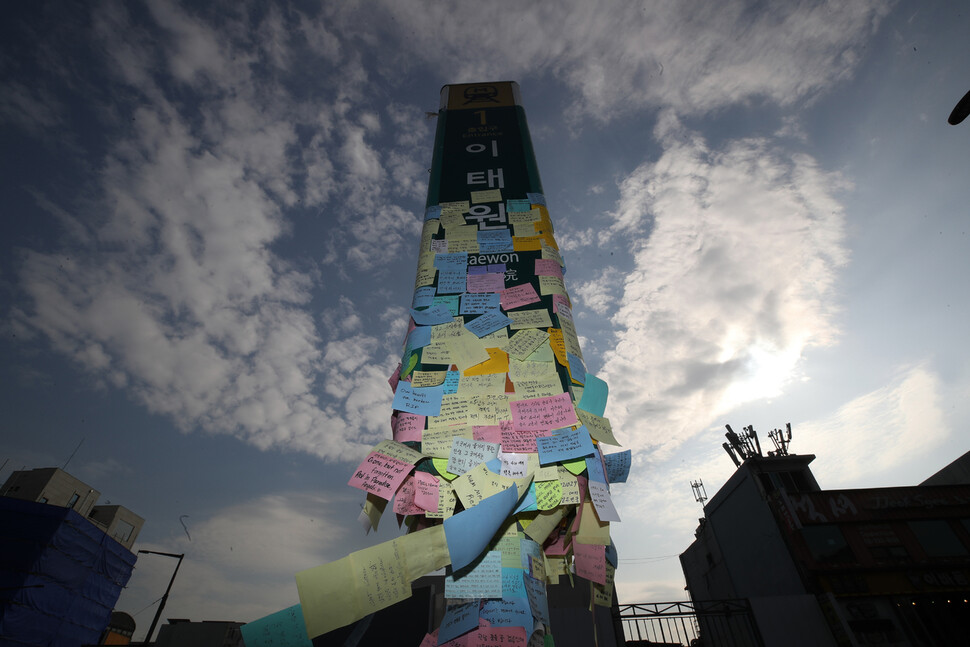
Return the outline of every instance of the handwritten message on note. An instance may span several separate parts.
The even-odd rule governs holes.
[[[590,545],[573,542],[573,547],[575,559],[576,571],[578,575],[592,581],[605,585],[606,581],[606,571],[605,546],[601,545]]]
[[[492,190],[473,191],[470,193],[471,203],[475,204],[479,204],[491,202],[502,202],[502,197],[500,189],[490,189]]]
[[[248,622],[240,628],[246,647],[312,647],[312,642],[308,637],[301,606],[297,604],[254,621]]]
[[[432,325],[450,322],[453,318],[451,313],[447,306],[440,304],[430,307],[424,310],[419,310],[411,309],[411,316],[415,323],[419,325]]]
[[[464,269],[459,270],[440,270],[438,276],[438,284],[436,290],[436,294],[459,294],[465,292],[466,284],[466,273]]]
[[[571,426],[579,423],[569,394],[564,393],[556,396],[528,399],[516,401],[510,403],[514,429],[521,431],[544,431]],[[588,433],[584,428],[583,433],[588,437]]]
[[[467,293],[499,293],[503,291],[505,286],[504,279],[504,274],[494,273],[487,273],[483,274],[467,274]]]
[[[626,481],[630,470],[631,462],[631,449],[626,451],[605,455],[604,460],[606,468],[606,475],[610,483],[618,483]]]
[[[465,328],[480,338],[494,331],[507,326],[513,321],[510,318],[498,311],[490,311],[480,315],[470,322],[465,324]]]
[[[438,646],[443,644],[478,627],[480,623],[479,618],[479,608],[480,602],[476,601],[450,606],[446,608],[438,633]]]
[[[547,332],[532,328],[517,331],[510,339],[505,350],[510,357],[521,360],[526,360],[549,336]]]
[[[588,483],[590,498],[595,508],[597,516],[601,522],[605,522],[612,521],[619,522],[620,518],[615,508],[607,484],[590,480]]]
[[[414,441],[420,442],[425,423],[426,417],[422,415],[418,415],[400,411],[393,414],[392,419],[392,425],[393,439],[399,442]]]
[[[439,505],[439,484],[438,477],[432,474],[426,472],[416,471],[414,474],[414,504],[426,511],[437,512]]]
[[[445,576],[445,598],[502,598],[502,554],[498,551],[489,551],[477,563]]]
[[[559,434],[542,438],[537,438],[537,447],[539,455],[540,464],[545,465],[550,463],[567,461],[573,459],[577,459],[596,451],[585,427],[579,427],[578,429],[565,431]]]
[[[369,493],[372,493],[385,499],[389,500],[408,475],[414,466],[410,463],[375,452],[371,452],[358,467],[348,484]]]
[[[557,260],[541,258],[535,260],[535,274],[541,276],[553,276],[562,279],[562,268]]]
[[[499,294],[491,292],[484,292],[482,293],[464,293],[461,297],[460,314],[482,314],[491,311],[497,311],[500,306],[500,301]]]
[[[598,441],[606,444],[619,446],[620,444],[614,437],[612,428],[609,419],[594,414],[577,407],[577,413],[583,424],[587,427],[592,438]]]
[[[457,437],[453,439],[448,462],[448,471],[459,475],[464,474],[476,466],[497,456],[500,445]]]
[[[469,634],[475,642],[471,643],[479,647],[499,647],[520,646],[525,647],[527,643],[526,629],[522,627],[491,627],[481,628],[481,627]]]
[[[507,311],[525,305],[538,302],[542,300],[531,283],[526,283],[505,289],[501,293],[500,297],[501,307]]]
[[[508,316],[513,320],[510,326],[511,330],[516,330],[528,328],[549,328],[552,324],[548,311],[544,309],[531,309],[508,312]]]
[[[531,630],[534,624],[528,602],[524,594],[524,584],[522,588],[523,595],[500,600],[487,600],[483,603],[481,611],[481,619],[486,622],[492,627],[520,627],[524,630]]]
[[[440,413],[443,387],[434,387],[414,388],[408,383],[400,382],[394,396],[392,407],[396,410],[427,416],[435,416]]]
[[[544,481],[536,483],[536,487],[535,491],[537,503],[538,510],[549,510],[554,508],[559,505],[562,500],[563,494],[562,483],[558,480],[552,481]]]

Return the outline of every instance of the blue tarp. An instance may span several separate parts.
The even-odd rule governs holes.
[[[48,647],[69,647],[97,643],[110,618],[111,612],[131,574],[136,556],[72,509],[0,496],[0,647],[8,645],[32,645]]]

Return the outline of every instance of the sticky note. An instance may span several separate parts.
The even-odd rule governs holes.
[[[467,274],[467,293],[497,293],[502,292],[505,288],[505,281],[504,274],[496,273],[486,273],[482,274]]]
[[[496,330],[508,326],[512,321],[510,318],[498,311],[491,311],[484,314],[480,315],[471,321],[465,324],[465,328],[476,335],[479,338]]]
[[[479,561],[445,576],[445,587],[444,594],[446,598],[502,598],[502,554],[498,551],[488,551]]]
[[[439,304],[430,307],[424,310],[419,310],[411,309],[411,316],[416,324],[421,325],[431,325],[451,322],[453,317],[447,306]]]
[[[446,372],[443,384],[444,394],[446,395],[458,393],[457,392],[460,382],[461,372],[456,370],[450,370]]]
[[[501,305],[506,311],[533,303],[539,302],[541,299],[531,283],[523,284],[503,289],[501,293]]]
[[[619,446],[620,444],[614,437],[611,425],[608,419],[586,411],[577,407],[577,414],[580,420],[587,428],[592,438],[600,442],[611,445]]]
[[[436,290],[436,294],[459,294],[466,291],[466,274],[463,268],[462,270],[440,270],[438,276],[438,284]]]
[[[443,387],[435,387],[413,388],[408,382],[400,382],[394,396],[392,407],[397,410],[412,413],[428,416],[439,415],[441,406],[441,401],[443,394]]]
[[[534,616],[546,625],[550,625],[548,606],[545,583],[532,577],[527,574],[523,573],[524,582],[531,609]]]
[[[569,430],[553,436],[537,438],[537,447],[539,455],[540,464],[545,465],[551,463],[576,459],[595,452],[594,446],[585,427],[580,427],[575,430]]]
[[[543,193],[535,192],[533,193],[526,193],[527,197],[530,203],[536,205],[546,205],[546,199]]]
[[[433,305],[441,305],[445,306],[453,317],[459,314],[459,295],[438,295],[433,298]]]
[[[444,383],[447,371],[415,371],[412,373],[411,384],[411,388],[420,388],[438,386]]]
[[[478,627],[480,623],[479,616],[479,609],[480,601],[471,602],[448,606],[445,610],[438,632],[438,646],[443,644]]]
[[[573,547],[575,560],[576,571],[579,576],[598,583],[606,585],[606,569],[605,546],[601,545],[573,543]]]
[[[535,260],[535,274],[539,276],[552,276],[562,279],[562,268],[557,260],[541,258]]]
[[[531,206],[529,199],[509,199],[506,203],[507,207],[507,211],[531,211]]]
[[[604,415],[608,394],[608,385],[602,380],[591,374],[587,373],[583,395],[576,407],[599,416]]]
[[[375,452],[371,452],[358,467],[348,484],[357,488],[389,500],[413,468],[413,464]]]
[[[539,276],[538,279],[541,295],[551,295],[555,294],[562,295],[566,295],[564,283],[562,278],[553,276]]]
[[[467,472],[477,465],[497,457],[499,445],[455,436],[452,443],[447,468],[449,472],[460,475]]]
[[[440,216],[441,212],[441,207],[438,205],[427,206],[425,213],[425,221],[429,220],[436,219]]]
[[[444,521],[445,534],[453,568],[459,570],[471,563],[481,554],[494,534],[501,526],[504,519],[512,512],[518,499],[517,488],[511,487],[483,500],[473,507],[465,510]]]
[[[607,484],[590,480],[588,484],[590,496],[598,517],[600,521],[621,521],[612,501]]]
[[[415,289],[411,308],[417,308],[428,307],[432,305],[435,291],[433,287],[427,286]]]
[[[491,202],[502,202],[501,190],[497,189],[490,189],[492,190],[474,191],[470,192],[470,202],[473,204],[479,204]]]
[[[413,441],[420,442],[426,419],[426,416],[397,411],[392,416],[392,432],[394,440],[401,442]]]
[[[493,627],[520,627],[525,631],[531,631],[534,623],[527,598],[524,594],[524,583],[522,589],[523,595],[518,597],[509,597],[499,600],[484,600],[480,613],[481,619]]]
[[[587,476],[589,480],[606,484],[606,476],[601,457],[598,451],[593,454],[595,455],[585,457],[586,466],[587,468]]]
[[[582,359],[571,353],[567,352],[567,360],[571,378],[575,382],[582,384],[585,382],[586,369]]]
[[[559,505],[562,499],[563,492],[562,483],[558,480],[553,481],[547,481],[537,482],[535,491],[538,510],[549,510],[554,508]]]
[[[455,253],[450,253],[436,254],[434,258],[434,266],[441,271],[460,271],[464,276],[468,262],[468,254],[463,252],[457,252]]]
[[[293,647],[312,647],[312,643],[308,636],[301,606],[298,604],[247,623],[240,627],[240,631],[247,647],[274,647],[278,646]]]
[[[627,480],[631,464],[631,449],[624,451],[605,455],[604,458],[607,478],[610,483],[619,483]]]
[[[497,311],[500,306],[500,294],[491,292],[485,292],[483,293],[464,293],[461,297],[461,301],[459,313],[463,315],[468,314],[482,314],[491,311]]]
[[[409,352],[419,348],[426,346],[430,343],[432,330],[430,326],[417,326],[411,330],[408,334],[406,342],[406,347]]]
[[[545,431],[574,425],[578,423],[572,401],[569,394],[564,393],[557,396],[520,400],[510,403],[514,429],[522,431]],[[588,433],[584,428],[583,432],[588,438]]]
[[[509,356],[520,360],[524,360],[530,356],[544,341],[548,339],[548,333],[537,329],[522,329],[515,333],[510,339],[505,350]]]
[[[552,324],[548,311],[542,308],[538,309],[521,310],[509,312],[508,315],[512,321],[510,328],[513,330],[528,328],[549,328]]]
[[[438,478],[434,475],[426,472],[416,471],[414,474],[414,504],[422,508],[426,511],[437,512],[439,507],[439,483]]]
[[[487,347],[486,349],[489,359],[483,362],[468,368],[463,372],[467,375],[504,374],[509,370],[509,357],[507,353],[500,349]],[[484,340],[488,336],[481,338]]]

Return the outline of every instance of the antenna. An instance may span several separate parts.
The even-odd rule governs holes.
[[[81,440],[75,449],[71,454],[61,469],[66,470],[67,465],[77,452],[80,447],[83,443],[85,439],[83,436]]]
[[[729,442],[721,445],[732,459],[738,468],[744,460],[757,456],[763,456],[758,436],[752,425],[743,428],[743,433],[739,435],[733,430],[729,424],[725,424],[727,431],[725,436]]]
[[[774,429],[768,433],[775,447],[775,451],[769,451],[768,456],[789,456],[788,447],[792,438],[791,423],[786,423],[786,432],[779,429]]]
[[[690,483],[696,503],[699,502],[703,507],[708,497],[701,479],[696,480],[698,481],[691,481]]]

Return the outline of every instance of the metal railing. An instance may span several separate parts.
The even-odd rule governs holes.
[[[645,645],[675,647],[764,647],[753,619],[749,602],[745,599],[695,602],[685,601],[618,605],[619,617],[623,627],[626,643],[630,647]]]

